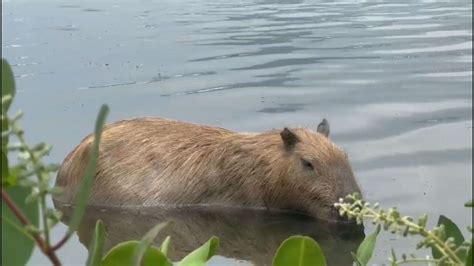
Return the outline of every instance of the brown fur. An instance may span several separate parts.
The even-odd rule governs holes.
[[[194,204],[211,204],[289,209],[308,213],[314,216],[326,218],[333,214],[332,204],[345,195],[354,192],[360,192],[345,154],[324,135],[305,128],[286,129],[293,142],[287,142],[288,138],[283,132],[273,131],[257,134],[245,134],[233,132],[225,129],[157,118],[141,118],[130,120],[126,120],[107,126],[103,133],[96,176],[89,200],[90,205],[127,206],[144,206]],[[58,173],[57,185],[64,188],[65,193],[54,200],[71,203],[74,198],[89,158],[89,152],[93,139],[92,135],[87,137],[66,158]],[[302,159],[312,163],[314,170],[303,166]]]

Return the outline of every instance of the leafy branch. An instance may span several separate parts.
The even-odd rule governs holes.
[[[50,248],[48,244],[39,233],[35,231],[31,231],[31,236],[33,237],[41,251],[47,256],[54,265],[61,265],[58,258],[54,251]],[[33,225],[13,201],[5,190],[2,187],[2,199],[13,212],[20,222],[27,228],[33,227]]]
[[[50,185],[52,174],[57,171],[58,166],[54,164],[46,164],[42,162],[43,157],[49,154],[52,146],[41,143],[31,147],[27,142],[23,130],[18,123],[24,113],[18,112],[14,117],[9,117],[8,110],[13,100],[16,91],[13,73],[10,66],[6,60],[2,59],[2,111],[1,115],[2,131],[2,201],[8,209],[2,208],[2,219],[7,220],[13,230],[8,232],[19,237],[26,236],[34,240],[42,252],[49,258],[53,265],[61,265],[55,251],[61,247],[70,237],[77,228],[83,216],[95,172],[98,155],[98,148],[103,127],[108,110],[106,104],[101,107],[96,123],[93,147],[91,153],[86,172],[82,180],[80,191],[76,201],[73,217],[68,231],[62,239],[53,246],[50,241],[50,229],[60,221],[62,213],[46,206],[47,196],[63,193],[61,189]],[[16,152],[18,157],[18,164],[12,167],[9,166],[8,157],[9,152]],[[25,256],[30,257],[33,245],[25,247]],[[42,220],[42,227],[35,225],[38,215]],[[35,219],[35,223],[31,222],[26,212]],[[9,144],[12,137],[18,141],[14,144]],[[36,181],[32,180],[31,176],[36,176]],[[2,265],[4,261],[2,256]]]
[[[399,265],[408,261],[413,262],[435,262],[441,265],[465,265],[466,255],[471,246],[471,241],[464,241],[464,238],[457,227],[450,220],[443,216],[440,217],[440,221],[437,226],[432,229],[427,229],[427,215],[423,215],[415,222],[414,218],[407,216],[402,216],[396,208],[391,208],[387,210],[380,209],[379,204],[372,205],[361,198],[359,194],[348,195],[345,202],[342,198],[334,207],[338,208],[340,216],[346,216],[350,219],[355,219],[359,225],[364,220],[370,220],[375,224],[380,225],[385,230],[394,233],[398,233],[404,236],[411,235],[419,235],[423,239],[416,245],[417,249],[424,248],[431,248],[434,256],[434,259],[413,258],[409,259],[397,260],[395,257],[391,259],[392,265]],[[445,230],[448,226],[451,230]]]
[[[95,171],[95,167],[97,162],[98,148],[103,125],[108,111],[108,107],[104,105],[101,109],[97,120],[93,147],[90,161],[85,175],[83,178],[80,195],[77,200],[72,222],[66,235],[55,245],[51,245],[50,240],[50,229],[61,219],[61,213],[52,209],[47,207],[46,202],[47,197],[53,194],[62,193],[61,189],[54,187],[50,187],[49,182],[53,173],[57,170],[57,165],[46,165],[40,160],[51,150],[51,146],[41,143],[32,148],[27,143],[24,136],[24,132],[19,126],[17,122],[22,116],[21,112],[17,114],[14,118],[9,118],[6,113],[2,113],[2,119],[8,120],[8,131],[2,131],[2,137],[9,137],[13,136],[17,138],[19,143],[11,146],[7,146],[8,151],[17,151],[19,154],[20,163],[13,168],[16,172],[14,178],[5,179],[2,174],[2,186],[13,185],[17,183],[21,186],[29,188],[31,192],[25,200],[27,202],[38,202],[42,220],[42,228],[37,227],[31,223],[23,212],[10,197],[5,189],[2,187],[2,199],[7,205],[18,220],[27,228],[26,233],[34,239],[40,249],[50,260],[55,265],[61,265],[55,251],[61,247],[70,237],[77,227],[83,215]],[[35,174],[38,181],[34,182],[29,177]],[[8,102],[8,97],[6,100],[2,99],[2,102]]]
[[[25,265],[30,257],[35,243],[55,266],[62,265],[55,251],[62,247],[78,229],[85,211],[96,170],[100,139],[107,114],[109,109],[105,104],[101,108],[95,126],[94,139],[90,152],[90,158],[83,177],[76,197],[74,210],[67,233],[54,245],[50,242],[50,229],[56,225],[61,219],[61,212],[47,207],[46,202],[49,196],[63,193],[62,189],[50,185],[52,174],[57,171],[58,166],[54,164],[46,164],[41,160],[51,151],[51,146],[41,143],[34,146],[29,146],[18,122],[24,113],[19,112],[13,117],[8,117],[8,111],[15,94],[15,85],[12,71],[9,64],[2,58],[2,112],[1,116],[2,130],[2,162],[2,206],[2,218],[5,223],[5,231],[2,224],[2,254],[6,254],[5,250],[9,250],[15,256],[2,256],[2,265]],[[159,266],[169,266],[173,265],[167,256],[170,243],[170,237],[165,238],[161,250],[151,245],[156,236],[167,223],[157,225],[145,235],[141,241],[129,241],[113,247],[104,257],[102,253],[105,236],[105,226],[99,219],[96,226],[89,249],[89,255],[86,262],[87,266],[125,265],[146,266],[150,265]],[[212,237],[209,241],[199,248],[187,255],[178,265],[184,266],[203,266],[217,251],[220,242],[216,237]],[[13,167],[9,166],[8,155],[12,152],[17,153],[19,163]],[[25,240],[23,244],[19,245],[11,240],[15,238]],[[10,138],[15,138],[17,143],[9,144]],[[38,218],[42,218],[42,226],[38,225]],[[36,180],[32,180],[32,176],[36,176]],[[124,262],[124,257],[128,262]]]

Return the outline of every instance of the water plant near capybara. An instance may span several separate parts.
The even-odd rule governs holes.
[[[238,133],[225,129],[160,118],[139,118],[117,122],[107,126],[103,132],[96,174],[89,201],[90,205],[115,206],[144,206],[197,204],[285,209],[306,213],[315,217],[331,220],[340,217],[333,207],[333,203],[343,196],[360,190],[345,152],[329,139],[329,123],[324,119],[318,126],[317,132],[304,128],[287,128],[260,133]],[[58,172],[56,184],[64,189],[65,193],[55,198],[56,201],[66,203],[73,201],[88,161],[93,136],[89,135],[67,156]]]

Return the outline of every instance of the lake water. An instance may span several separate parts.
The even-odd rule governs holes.
[[[240,131],[262,131],[285,126],[304,126],[315,128],[323,116],[331,122],[332,139],[347,151],[366,198],[385,207],[397,206],[402,213],[417,216],[426,212],[431,218],[429,225],[435,225],[438,215],[444,214],[456,221],[463,228],[472,223],[470,210],[463,207],[463,203],[472,196],[472,24],[472,2],[468,0],[433,1],[367,1],[253,0],[231,1],[218,0],[202,1],[165,0],[159,1],[26,1],[2,1],[2,54],[10,62],[17,77],[18,91],[13,110],[22,109],[26,114],[22,121],[31,142],[44,141],[55,146],[48,160],[59,163],[91,130],[100,105],[105,102],[112,108],[108,122],[130,117],[154,115],[213,125]],[[333,265],[350,265],[349,251],[355,249],[357,241],[338,230],[301,217],[239,210],[202,211],[105,210],[91,208],[80,232],[58,253],[65,265],[83,265],[87,252],[82,242],[86,243],[94,219],[100,217],[110,224],[108,244],[139,237],[156,222],[170,217],[178,221],[170,233],[176,238],[175,243],[185,249],[198,246],[200,241],[214,233],[222,238],[222,256],[212,260],[212,265],[268,264],[279,242],[287,236],[297,233],[311,235],[321,243]],[[413,249],[416,241],[385,233],[380,236],[373,262],[378,265],[386,263],[392,246],[399,254]],[[30,265],[48,265],[48,261],[36,251]],[[54,233],[53,239],[59,239],[66,227],[61,224]],[[366,224],[366,234],[373,232],[373,226]],[[417,254],[424,255],[431,252],[423,250]]]

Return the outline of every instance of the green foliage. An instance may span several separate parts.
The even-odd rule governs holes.
[[[397,258],[395,252],[393,248],[391,248],[391,259],[390,257],[391,266],[397,266]]]
[[[463,205],[466,207],[470,207],[471,209],[474,205],[473,206],[473,202],[474,201],[470,200],[468,201]]]
[[[458,247],[462,245],[464,241],[464,237],[461,232],[457,225],[451,220],[442,214],[439,218],[437,225],[439,227],[443,226],[445,232],[439,236],[441,240],[453,244],[453,247]],[[438,259],[443,259],[443,253],[436,248],[432,246],[432,252],[433,258]],[[464,261],[466,257],[467,251],[462,249],[456,252],[460,259]],[[440,264],[444,265],[445,263],[441,262]],[[452,239],[448,241],[449,237]]]
[[[325,266],[326,264],[325,258],[321,249],[315,240],[309,237],[303,236],[292,236],[283,242],[280,247],[279,247],[273,260],[273,266],[285,266],[289,265],[308,266]]]
[[[171,266],[172,264],[171,260],[167,257],[167,252],[170,242],[170,237],[167,237],[162,244],[162,249],[160,250],[155,247],[151,246],[151,243],[158,233],[162,229],[168,224],[162,223],[153,228],[143,237],[141,241],[130,241],[119,244],[110,250],[104,257],[102,261],[102,266],[116,265],[145,266],[151,265],[156,266]],[[179,266],[204,266],[210,258],[216,254],[219,246],[219,241],[217,237],[213,237],[200,247],[189,254],[179,262]]]
[[[2,154],[1,160],[2,170],[2,187],[12,185],[15,181],[13,178],[13,181],[9,173],[9,167],[7,153],[7,146],[9,139],[8,130],[9,132],[9,123],[7,115],[11,102],[15,94],[15,88],[14,77],[10,66],[6,60],[2,59],[2,110],[1,114],[2,132],[2,146],[1,150]]]
[[[11,67],[8,62],[4,59],[2,59],[2,113],[7,113],[11,104],[11,102],[14,97],[16,93],[16,91],[14,77]],[[10,100],[4,101],[5,97],[6,97],[10,96]],[[4,131],[3,128],[2,126],[2,131]]]
[[[86,262],[86,266],[100,266],[102,257],[104,241],[105,239],[105,231],[103,222],[99,219],[96,223],[95,229],[92,238],[88,251],[89,251],[88,257]]]
[[[359,245],[357,252],[355,256],[355,261],[359,266],[363,266],[367,265],[372,256],[374,248],[376,243],[376,239],[380,231],[380,225],[378,225],[374,233],[365,238],[363,242]]]
[[[2,180],[2,187],[7,187],[15,184],[16,180],[14,176],[10,174],[8,159],[2,148],[1,157],[1,164],[2,170],[1,168]]]
[[[2,187],[6,187],[15,184],[15,177],[9,174],[9,167],[7,153],[7,145],[9,140],[9,136],[7,132],[9,131],[9,123],[7,115],[11,102],[13,99],[16,92],[14,78],[13,73],[10,66],[6,60],[2,59],[2,108],[1,113],[2,135],[2,145],[1,149],[2,155],[1,159],[2,173]]]
[[[347,197],[350,203],[345,203],[342,198],[335,206],[339,211],[340,215],[344,215],[351,219],[355,219],[359,224],[365,219],[369,219],[375,224],[380,225],[385,230],[405,236],[411,235],[416,236],[421,236],[421,239],[417,245],[417,248],[431,248],[435,255],[435,250],[440,252],[432,259],[428,259],[416,258],[414,255],[409,258],[405,255],[402,256],[402,260],[397,260],[393,251],[392,253],[391,264],[397,265],[414,261],[419,262],[434,262],[438,265],[464,265],[467,251],[471,245],[471,241],[464,241],[464,238],[456,225],[446,217],[442,216],[437,226],[431,230],[426,227],[427,223],[427,215],[420,216],[416,222],[409,216],[402,216],[395,207],[387,210],[380,210],[378,204],[372,205],[365,201],[358,194],[354,194]]]
[[[189,254],[184,258],[183,258],[179,264],[179,266],[204,266],[209,259],[216,254],[219,247],[219,240],[217,237],[213,237],[200,247]]]
[[[25,265],[32,253],[35,244],[32,235],[26,230],[35,230],[39,222],[39,214],[37,202],[27,203],[25,200],[32,190],[30,187],[20,187],[18,186],[12,187],[16,182],[16,171],[12,171],[9,166],[7,155],[8,151],[7,147],[9,139],[9,119],[7,115],[10,105],[16,92],[13,73],[10,66],[6,60],[2,59],[2,110],[1,114],[2,130],[1,164],[2,170],[2,260],[2,265]],[[14,213],[12,209],[8,206],[4,197],[3,193],[19,209],[32,226],[27,229]]]
[[[468,266],[474,265],[473,264],[472,254],[473,250],[472,252],[473,248],[473,244],[471,239],[471,245],[468,252],[465,265]]]
[[[2,220],[2,254],[11,254],[7,256],[2,256],[2,265],[25,265],[28,261],[35,243],[39,246],[41,251],[50,259],[53,265],[61,265],[59,259],[56,255],[55,251],[63,246],[79,226],[86,207],[87,201],[96,171],[97,161],[102,130],[108,110],[107,106],[102,106],[96,122],[93,142],[88,164],[77,195],[73,214],[69,224],[69,229],[65,236],[53,246],[50,242],[49,230],[58,223],[61,217],[61,213],[46,206],[46,197],[63,192],[60,188],[50,186],[51,175],[58,169],[57,165],[51,164],[47,165],[42,162],[42,158],[50,152],[51,146],[42,143],[32,146],[28,145],[24,136],[24,132],[17,123],[22,116],[21,111],[13,117],[8,117],[7,112],[15,93],[14,76],[8,63],[2,59]],[[90,266],[103,265],[121,265],[125,262],[130,262],[126,265],[144,265],[167,266],[172,264],[166,256],[170,242],[169,236],[163,243],[162,251],[150,245],[157,234],[166,224],[158,225],[148,232],[140,242],[132,241],[119,244],[102,257],[102,251],[105,238],[104,224],[98,220],[89,249],[89,254],[86,264]],[[184,258],[180,265],[204,265],[216,253],[219,241],[214,236],[205,244]],[[8,152],[16,152],[20,162],[12,167],[8,164]],[[10,136],[17,137],[18,144],[8,145]],[[6,200],[11,198],[11,206],[5,206]],[[37,227],[42,218],[42,228]]]
[[[161,249],[161,251],[164,255],[168,256],[169,249],[171,242],[171,237],[169,236],[167,236],[163,242],[160,249]]]
[[[136,250],[140,245],[140,241],[129,241],[127,242],[121,243],[112,248],[105,256],[102,261],[102,266],[114,266],[118,265],[127,266],[138,266],[133,261],[133,256]],[[172,266],[172,264],[166,256],[158,249],[154,247],[148,247],[145,252],[142,258],[141,262],[141,266]]]
[[[24,131],[18,123],[23,114],[19,112],[12,117],[8,117],[8,110],[15,94],[14,76],[9,65],[6,60],[2,60],[2,205],[9,201],[9,197],[13,198],[13,203],[2,209],[2,215],[5,222],[2,228],[2,241],[7,244],[2,245],[2,254],[16,254],[9,256],[2,256],[2,260],[15,259],[21,259],[27,261],[31,253],[34,240],[41,250],[51,261],[55,265],[61,265],[54,251],[59,248],[65,243],[72,233],[72,230],[54,246],[50,241],[50,229],[58,223],[61,217],[61,213],[47,206],[46,202],[47,198],[54,194],[62,193],[62,189],[50,186],[52,174],[56,172],[58,166],[54,164],[46,164],[42,162],[43,157],[49,154],[52,146],[42,143],[31,146],[26,142]],[[103,107],[97,121],[96,132],[99,136],[96,145],[100,139],[101,128],[105,118],[107,107]],[[73,225],[77,225],[81,217],[85,203],[79,202],[79,208],[76,208]],[[88,172],[95,172],[95,163],[98,147],[94,146],[96,149],[88,168]],[[17,165],[9,166],[8,157],[11,153],[17,154],[18,160]],[[8,144],[12,136],[17,139],[17,143],[13,145]],[[2,265],[17,265],[12,263],[2,263]],[[22,242],[18,245],[12,242],[5,241],[11,241]],[[42,219],[40,229],[38,219]],[[87,188],[81,193],[88,193]],[[90,182],[91,178],[83,178]],[[16,252],[7,252],[11,249]],[[18,232],[23,234],[18,236]]]
[[[5,110],[4,112],[3,106],[2,108],[1,122],[2,126],[2,141],[1,139],[2,145],[2,153],[7,154],[7,150],[6,145],[7,147],[9,140],[9,134],[8,136],[9,129],[9,122],[6,114],[7,114]],[[2,97],[2,106],[5,104],[4,103],[4,102],[8,102],[4,99],[9,99],[9,97]]]
[[[137,266],[141,265],[141,262],[145,253],[150,246],[152,242],[156,237],[159,232],[166,226],[169,224],[167,223],[160,223],[152,228],[149,232],[147,232],[140,242],[139,244],[136,248],[133,254],[132,260],[133,264]]]
[[[2,200],[2,265],[9,265],[13,266],[18,265],[25,265],[29,259],[35,245],[32,237],[24,226],[17,218],[9,207],[7,207],[5,201]],[[9,195],[11,199],[22,211],[26,217],[31,223],[32,225],[37,226],[39,221],[38,205],[36,201],[28,204],[25,201],[26,196],[30,193],[31,189],[30,188],[16,186],[5,189],[5,192]]]
[[[69,223],[69,227],[68,234],[72,234],[76,230],[79,225],[85,210],[91,187],[93,183],[93,179],[96,173],[97,160],[99,152],[99,145],[102,131],[105,120],[108,113],[110,109],[105,105],[103,105],[100,110],[98,117],[96,121],[94,139],[92,147],[90,154],[90,158],[80,185],[78,193],[76,199],[74,212],[71,219]]]
[[[3,107],[2,109],[1,121],[2,127],[2,138],[1,143],[2,141],[2,153],[7,154],[6,147],[8,143],[9,139],[8,130],[9,132],[9,123],[6,114],[7,113],[3,111]],[[4,105],[3,102],[7,102],[3,100],[9,98],[2,98],[2,105]],[[2,179],[3,181],[3,177],[2,175]]]

